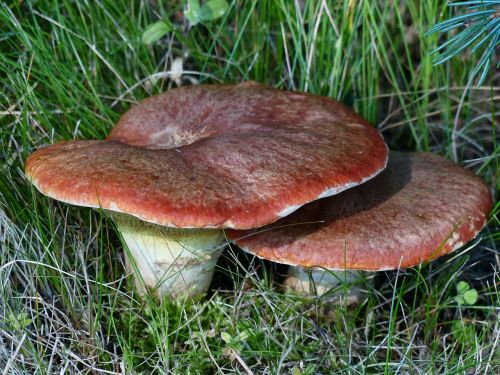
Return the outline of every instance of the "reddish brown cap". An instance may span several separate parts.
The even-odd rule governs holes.
[[[377,131],[365,120],[343,105],[333,100],[304,93],[286,92],[250,82],[238,85],[204,85],[179,88],[147,99],[124,114],[106,141],[77,141],[60,143],[37,151],[27,159],[26,173],[41,192],[56,199],[81,206],[97,207],[130,214],[150,222],[175,227],[192,227],[251,228],[267,224],[285,216],[307,202],[334,194],[365,181],[383,170],[387,161],[386,145]]]
[[[387,169],[372,180],[335,196],[308,204],[293,214],[270,225],[256,230],[242,231],[231,230],[227,232],[229,238],[235,241],[242,249],[263,258],[285,264],[334,269],[385,270],[401,267],[410,267],[453,251],[474,238],[485,224],[492,205],[491,193],[483,181],[472,173],[436,155],[425,153],[391,153]]]

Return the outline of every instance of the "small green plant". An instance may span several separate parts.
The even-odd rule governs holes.
[[[292,375],[313,375],[316,368],[314,365],[308,365],[304,370],[300,370],[300,369],[296,367],[292,368]]]
[[[435,33],[444,33],[456,29],[460,30],[447,41],[430,53],[437,55],[434,60],[435,65],[443,63],[472,46],[470,52],[472,55],[484,47],[484,51],[471,75],[471,79],[475,77],[480,73],[478,84],[482,84],[490,68],[497,47],[500,43],[500,0],[476,0],[472,1],[457,2],[449,4],[449,7],[464,7],[471,12],[458,15],[437,24],[425,34],[428,35]],[[500,66],[500,61],[496,64],[497,70]]]
[[[472,288],[468,283],[464,281],[460,281],[456,286],[457,294],[454,298],[454,301],[461,305],[474,305],[477,301],[478,297],[478,293],[476,289]]]
[[[20,314],[9,313],[8,318],[8,324],[11,330],[18,331],[26,329],[32,322],[32,321],[29,317],[29,315],[25,312],[18,313]]]
[[[189,26],[194,26],[200,23],[209,22],[217,19],[223,16],[228,10],[229,6],[226,0],[210,0],[201,5],[199,0],[188,0],[185,8],[184,15],[189,22]],[[145,44],[151,44],[157,41],[166,35],[167,33],[176,31],[175,26],[167,19],[162,19],[148,26],[142,35],[142,42]]]
[[[454,339],[461,344],[465,344],[470,343],[475,341],[476,335],[476,329],[473,323],[467,320],[456,320],[452,322],[451,327],[451,332]]]
[[[145,44],[150,44],[156,42],[168,33],[174,31],[174,26],[167,20],[160,20],[148,26],[142,35],[142,42]]]
[[[221,332],[221,338],[226,344],[225,352],[230,356],[234,352],[239,354],[243,348],[246,341],[250,336],[250,332],[247,330],[241,332],[234,336],[232,336],[226,332]]]
[[[199,23],[208,22],[215,20],[221,17],[225,14],[229,7],[227,1],[223,0],[213,0],[207,1],[201,6],[199,0],[188,0],[186,9],[184,13],[185,17],[187,18],[191,26],[193,26]]]

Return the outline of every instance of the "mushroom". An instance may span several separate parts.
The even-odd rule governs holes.
[[[202,85],[178,88],[145,100],[125,113],[105,141],[79,141],[63,142],[38,150],[29,157],[26,164],[26,174],[40,192],[57,200],[76,205],[103,209],[111,213],[131,256],[126,262],[127,268],[135,274],[139,284],[154,288],[160,293],[176,297],[200,293],[208,288],[224,239],[223,228],[247,229],[265,225],[289,214],[308,202],[334,194],[372,178],[385,168],[388,152],[382,137],[370,124],[343,105],[333,100],[304,93],[280,91],[250,81],[237,85]]]
[[[475,237],[486,223],[488,214],[492,207],[492,196],[487,186],[479,177],[439,156],[428,153],[405,153],[391,152],[387,168],[379,175],[370,181],[332,197],[307,204],[291,215],[263,228],[244,231],[231,230],[226,233],[242,249],[264,259],[291,265],[285,285],[301,294],[320,295],[331,289],[334,298],[342,297],[343,291],[334,291],[344,281],[356,284],[345,296],[349,302],[358,302],[363,295],[362,279],[367,276],[362,271],[390,270],[415,266],[454,251]]]

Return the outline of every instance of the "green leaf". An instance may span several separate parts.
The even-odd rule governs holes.
[[[229,6],[226,0],[210,0],[206,2],[201,6],[199,0],[188,0],[187,7],[184,13],[185,16],[188,20],[192,27],[193,26],[201,22],[207,22],[212,21],[221,17],[225,14]]]
[[[10,327],[14,330],[20,330],[24,329],[29,326],[32,322],[32,321],[29,317],[29,316],[26,312],[22,312],[17,315],[12,314],[14,313],[9,313],[8,317],[8,321],[10,325]]]
[[[226,332],[222,332],[221,335],[222,340],[228,344],[232,341],[232,337]]]
[[[470,305],[474,305],[477,301],[478,297],[478,292],[474,289],[469,289],[471,290],[467,290],[463,295],[464,302]]]
[[[458,304],[460,305],[464,305],[465,303],[465,298],[464,300],[463,295],[456,295],[458,296],[454,297],[454,301]]]
[[[478,293],[475,289],[470,287],[468,283],[464,281],[460,281],[457,285],[456,287],[457,291],[457,295],[454,299],[458,304],[463,305],[465,304],[472,305],[476,303],[478,298]]]
[[[308,365],[304,371],[302,371],[297,367],[293,367],[292,370],[292,375],[311,375],[315,373],[316,367],[313,365]]]
[[[249,336],[250,336],[249,332],[247,332],[246,330],[242,332],[238,335],[238,339],[241,341],[246,341]]]
[[[200,10],[200,5],[199,0],[188,0],[186,9],[184,13],[185,16],[188,20],[191,26],[198,24],[201,20],[199,16]]]
[[[150,44],[157,41],[164,36],[169,32],[173,31],[172,25],[162,20],[152,24],[143,32],[142,37],[142,42],[145,44]]]
[[[465,281],[461,281],[457,284],[456,288],[458,293],[460,294],[464,294],[466,291],[470,289],[470,285]]]
[[[203,21],[212,21],[221,17],[225,14],[229,6],[226,0],[209,0],[200,8],[199,13],[200,19]]]

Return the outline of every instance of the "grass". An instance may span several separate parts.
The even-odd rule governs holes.
[[[138,100],[176,86],[169,70],[174,57],[184,58],[184,82],[235,82],[252,79],[286,89],[304,90],[342,100],[379,127],[391,149],[431,151],[445,156],[483,176],[498,200],[500,184],[499,99],[498,72],[492,71],[483,87],[474,86],[468,79],[478,57],[456,58],[434,67],[429,52],[437,46],[438,36],[422,36],[430,27],[449,16],[445,2],[436,0],[395,2],[381,1],[232,1],[225,17],[209,24],[186,28],[181,5],[171,1],[143,2],[45,0],[0,2],[0,365],[4,374],[47,373],[284,373],[288,374],[365,373],[417,374],[424,373],[470,373],[491,374],[500,372],[499,203],[494,208],[489,223],[479,238],[456,253],[421,267],[377,274],[366,300],[359,307],[330,306],[321,299],[307,300],[281,292],[279,285],[285,268],[251,258],[235,248],[225,251],[209,295],[196,302],[139,300],[123,267],[123,251],[112,224],[98,212],[74,207],[40,196],[23,176],[24,161],[33,150],[60,140],[104,138],[120,115]],[[142,30],[162,17],[168,17],[180,30],[149,47],[141,43]],[[463,279],[479,292],[479,300],[473,305],[456,304],[457,284]]]

